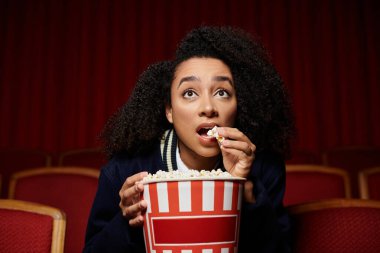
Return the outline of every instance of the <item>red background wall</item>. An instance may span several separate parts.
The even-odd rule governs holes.
[[[76,148],[92,147],[97,145],[97,137],[107,118],[126,101],[139,74],[151,63],[172,57],[177,43],[190,29],[201,24],[238,26],[260,36],[272,55],[274,63],[280,72],[293,98],[299,136],[294,146],[317,153],[332,147],[344,145],[361,145],[380,146],[380,87],[379,83],[380,35],[379,29],[380,3],[375,0],[314,0],[249,0],[245,1],[221,0],[167,0],[159,1],[137,0],[124,1],[96,0],[1,0],[0,8],[0,148],[32,148],[54,153]]]

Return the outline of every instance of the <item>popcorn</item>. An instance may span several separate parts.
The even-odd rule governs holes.
[[[216,169],[218,170],[210,170],[212,171],[205,170],[197,171],[199,170],[178,171],[179,170],[169,172],[160,170],[158,171],[154,174],[149,173],[146,177],[143,178],[142,182],[154,180],[179,179],[191,179],[198,178],[202,179],[213,178],[233,178],[233,176],[228,172],[223,171],[220,169]]]
[[[213,128],[207,132],[207,135],[216,138],[219,143],[222,143],[225,139],[224,137],[220,136],[219,135],[217,131],[217,126],[213,126],[215,127]]]

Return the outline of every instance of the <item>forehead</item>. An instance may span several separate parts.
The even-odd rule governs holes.
[[[182,62],[176,67],[175,74],[175,79],[181,76],[192,75],[224,75],[232,77],[231,72],[229,68],[224,62],[220,60],[215,58],[201,57],[195,57],[189,59]]]

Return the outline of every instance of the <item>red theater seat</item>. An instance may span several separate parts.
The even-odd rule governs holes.
[[[35,202],[56,207],[62,210],[66,213],[67,225],[67,234],[65,242],[65,252],[81,252],[84,245],[84,240],[88,217],[97,188],[99,170],[90,168],[76,167],[53,167],[49,168],[40,168],[22,171],[13,175],[10,183],[9,198]]]
[[[65,215],[61,210],[51,207],[34,203],[15,200],[6,200],[2,199],[0,202],[0,252],[33,252],[48,253],[53,252],[58,253],[62,253],[64,248],[65,226]]]
[[[286,165],[286,189],[284,199],[284,206],[325,199],[334,198],[348,198],[351,196],[349,179],[348,173],[341,169],[318,165]]]
[[[362,170],[359,173],[359,183],[360,197],[364,199],[368,199],[379,200],[380,202],[380,165],[379,167],[375,167]]]
[[[378,253],[380,248],[380,202],[367,200],[353,199],[333,199],[324,201],[296,205],[288,208],[289,213],[294,225],[294,253],[320,253],[324,252],[335,253],[356,253],[360,252],[371,253]]]

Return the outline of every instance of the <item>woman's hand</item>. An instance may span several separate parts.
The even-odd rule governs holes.
[[[242,177],[246,178],[250,171],[252,164],[254,160],[256,147],[245,134],[244,134],[236,128],[220,127],[217,130],[219,135],[225,138],[220,144],[221,149],[223,158],[223,163],[227,171],[228,171],[234,176]]]
[[[147,207],[146,201],[140,199],[140,195],[143,191],[143,185],[140,181],[149,173],[146,172],[141,172],[131,176],[127,178],[119,192],[120,200],[121,198],[119,205],[121,209],[123,216],[129,219],[129,224],[132,226],[142,226],[144,220],[142,215],[145,211]]]
[[[220,144],[220,146],[223,158],[223,163],[226,170],[234,176],[242,177],[247,178],[252,166],[252,164],[255,158],[255,153],[256,147],[244,133],[235,128],[219,127],[217,130],[219,135],[225,138]],[[255,200],[253,193],[253,181],[246,181],[244,187],[244,199],[248,202],[253,203]]]

